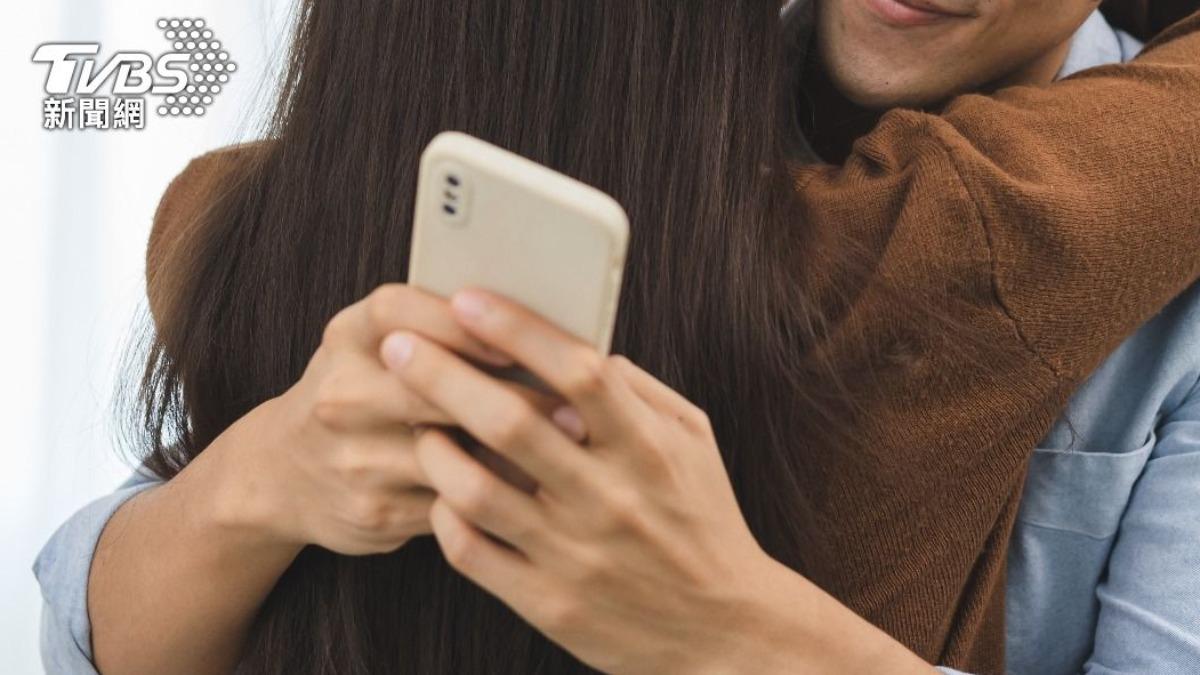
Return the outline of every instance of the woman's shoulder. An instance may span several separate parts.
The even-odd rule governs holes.
[[[1075,393],[1065,414],[1042,445],[1048,448],[1068,448],[1074,452],[1101,453],[1109,457],[1141,448],[1148,454],[1159,425],[1194,396],[1200,376],[1200,282],[1189,288],[1118,347]]]
[[[157,323],[162,318],[172,279],[170,271],[176,266],[182,242],[203,221],[200,217],[220,186],[225,185],[238,169],[245,167],[271,147],[274,141],[261,140],[222,147],[195,157],[172,179],[160,200],[154,215],[146,251],[146,284],[151,313]]]
[[[1141,391],[1148,402],[1159,402],[1153,414],[1155,422],[1167,417],[1193,395],[1200,377],[1200,283],[1196,283],[1176,298],[1161,312],[1145,324],[1119,348],[1092,378],[1104,381],[1112,391],[1134,392]]]

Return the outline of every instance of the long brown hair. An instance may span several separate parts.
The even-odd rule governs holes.
[[[266,145],[228,178],[201,218],[169,306],[182,308],[160,324],[142,384],[141,430],[148,436],[146,463],[164,478],[172,477],[239,417],[297,382],[331,315],[385,283],[405,280],[418,157],[429,140],[441,130],[463,130],[592,184],[616,197],[631,216],[632,238],[613,351],[625,354],[709,412],[746,519],[768,554],[802,571],[808,542],[806,497],[796,486],[806,444],[827,439],[839,396],[813,389],[821,361],[806,349],[823,331],[817,306],[798,281],[805,231],[792,212],[786,148],[796,147],[785,80],[795,42],[783,39],[779,0],[625,0],[616,3],[591,0],[302,0],[293,49]],[[282,577],[260,613],[242,664],[244,673],[568,673],[587,669],[445,565],[432,539],[422,538],[389,555],[351,559],[309,546]]]

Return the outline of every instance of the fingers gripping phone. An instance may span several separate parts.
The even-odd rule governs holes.
[[[629,225],[625,211],[613,198],[596,189],[521,156],[457,131],[436,135],[421,157],[408,278],[409,284],[446,298],[466,287],[481,288],[515,300],[606,355],[610,352],[628,243]],[[519,368],[500,375],[546,390],[545,385]]]

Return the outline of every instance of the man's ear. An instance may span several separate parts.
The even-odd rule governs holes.
[[[189,245],[195,241],[204,211],[222,186],[232,179],[236,170],[246,167],[255,156],[263,154],[269,148],[268,141],[255,141],[211,151],[190,161],[183,171],[172,180],[160,200],[155,212],[145,254],[147,295],[150,312],[156,327],[160,330],[172,317],[171,305],[182,282],[181,277],[189,259]]]

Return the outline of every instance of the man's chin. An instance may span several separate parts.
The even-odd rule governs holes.
[[[838,90],[851,102],[863,108],[874,110],[884,110],[901,107],[910,108],[931,108],[953,96],[954,92],[937,88],[923,87],[918,84],[904,81],[882,82],[876,81],[862,82],[834,77],[834,83]]]

